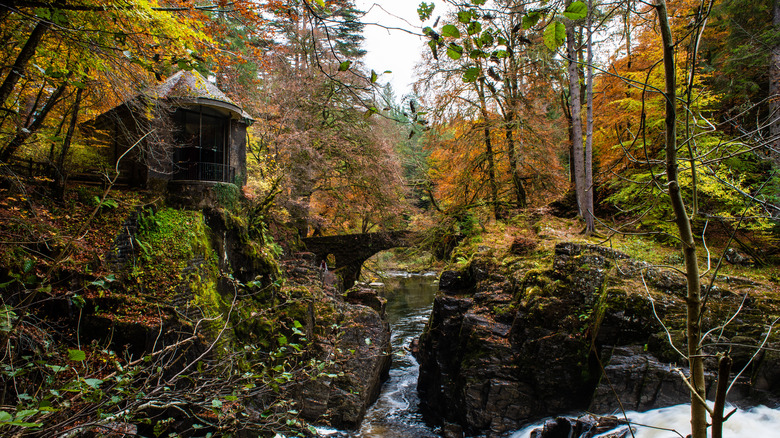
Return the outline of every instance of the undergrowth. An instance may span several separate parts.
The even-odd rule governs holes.
[[[271,281],[239,281],[218,268],[219,260],[211,241],[212,234],[201,212],[146,206],[138,217],[138,232],[132,242],[135,254],[122,272],[113,273],[103,262],[121,228],[122,221],[141,204],[137,194],[127,196],[114,191],[109,198],[95,200],[99,190],[89,187],[68,192],[65,202],[60,204],[15,193],[0,192],[0,221],[13,227],[3,227],[0,257],[10,262],[0,274],[0,337],[6,347],[0,365],[0,436],[78,436],[88,433],[100,436],[112,433],[149,436],[214,436],[240,433],[302,435],[310,432],[306,423],[298,419],[285,392],[302,380],[322,377],[328,364],[314,358],[308,350],[310,341],[304,334],[300,300],[283,293],[280,278],[271,275]],[[260,218],[252,220],[253,229],[242,234],[257,256],[264,257],[263,267],[274,265],[280,248],[272,242]],[[179,308],[171,300],[189,288],[196,295]],[[73,241],[71,256],[57,260],[57,251]],[[7,243],[23,240],[39,243],[26,247]],[[232,214],[244,215],[237,205]],[[256,328],[253,321],[266,321]],[[76,235],[82,227],[88,233]]]

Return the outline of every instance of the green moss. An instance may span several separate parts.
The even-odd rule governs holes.
[[[252,270],[257,273],[265,273],[270,275],[274,278],[281,278],[281,271],[277,261],[277,253],[275,248],[257,242],[253,240],[248,240],[244,242],[243,250],[244,254],[250,261]]]
[[[646,346],[646,350],[657,357],[659,360],[670,363],[676,363],[685,360],[674,349],[669,343],[669,337],[671,336],[672,343],[683,351],[685,351],[685,344],[686,338],[684,330],[678,330],[670,329],[668,334],[663,331],[651,335]]]
[[[241,197],[241,191],[237,185],[229,183],[217,183],[212,189],[212,190],[216,197],[219,207],[229,210],[235,210],[239,205]]]
[[[492,308],[492,312],[495,316],[496,320],[501,322],[510,323],[514,318],[518,308],[518,302],[513,302],[506,305],[497,305]]]
[[[216,256],[211,249],[210,238],[210,231],[206,225],[202,213],[170,208],[163,208],[158,210],[145,209],[138,219],[139,230],[133,243],[138,250],[139,258],[126,275],[130,281],[153,295],[156,301],[172,299],[181,284],[191,283],[190,276],[193,269],[203,276],[202,265],[212,265],[216,270]],[[195,267],[193,260],[201,260]]]
[[[525,298],[532,299],[543,295],[543,291],[541,287],[537,285],[527,287],[524,291]]]
[[[307,286],[298,285],[285,290],[285,293],[290,297],[295,299],[314,298],[312,293]]]
[[[610,298],[620,293],[624,293],[622,290],[618,289],[607,288],[602,285],[601,290],[595,303],[587,318],[588,324],[588,332],[592,341],[594,342],[607,311],[610,306]]]
[[[190,304],[198,307],[206,318],[216,318],[224,325],[224,318],[230,310],[232,300],[229,301],[219,293],[217,286],[217,279],[215,273],[209,269],[206,273],[205,277],[199,274],[192,275],[190,285],[193,291],[193,298]]]
[[[253,345],[257,345],[263,348],[268,349],[272,346],[275,330],[274,318],[270,318],[257,310],[254,306],[242,305],[236,310],[238,314],[233,325],[233,331],[237,340],[245,344]]]
[[[148,209],[139,218],[139,234],[135,238],[142,250],[142,257],[145,262],[152,264],[161,259],[174,259],[185,263],[197,256],[205,256],[210,250],[210,246],[208,230],[201,212],[192,211],[169,208],[164,208],[154,212]]]
[[[523,279],[523,284],[546,284],[551,282],[548,276],[548,271],[539,269],[533,269],[528,271]]]
[[[553,295],[558,285],[558,281],[554,281],[548,276],[549,271],[538,269],[531,269],[526,273],[521,281],[513,300],[517,302],[524,300],[531,301],[541,297]]]
[[[246,267],[259,275],[265,275],[272,282],[283,277],[277,260],[282,252],[282,248],[274,242],[265,224],[261,222],[255,224],[247,215],[247,211],[231,211],[222,209],[220,214],[225,227],[238,241],[239,245],[242,249],[243,256],[247,258]]]

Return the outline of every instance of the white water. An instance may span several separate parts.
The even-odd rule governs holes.
[[[676,437],[685,438],[690,432],[690,405],[679,405],[670,407],[648,411],[643,413],[633,412],[626,413],[635,430],[634,438],[671,438]],[[775,438],[780,437],[780,409],[774,409],[761,406],[745,410],[739,410],[730,417],[724,424],[723,436],[727,438]],[[534,429],[541,427],[542,422],[525,428],[512,434],[510,438],[528,438]],[[726,412],[730,412],[731,408],[727,408]]]

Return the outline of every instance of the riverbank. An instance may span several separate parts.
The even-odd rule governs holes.
[[[171,206],[152,194],[134,190],[114,190],[109,202],[100,202],[98,187],[85,187],[68,192],[64,203],[53,203],[37,185],[29,185],[25,196],[3,198],[0,210],[0,260],[4,261],[0,270],[0,335],[8,345],[0,376],[0,434],[38,436],[122,433],[154,436],[173,433],[179,436],[311,434],[310,425],[316,423],[356,428],[370,403],[376,398],[389,364],[389,333],[382,302],[372,291],[344,294],[323,280],[323,273],[306,254],[284,253],[255,211],[239,201],[223,208],[195,210]]]

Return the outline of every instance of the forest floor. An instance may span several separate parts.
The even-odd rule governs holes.
[[[113,189],[101,204],[104,190],[97,186],[86,185],[67,191],[64,199],[57,201],[51,198],[45,183],[23,183],[17,180],[11,187],[0,185],[0,266],[10,269],[21,267],[27,263],[33,263],[37,274],[41,275],[58,259],[63,268],[73,269],[86,273],[93,269],[101,269],[98,261],[110,251],[126,217],[138,207],[152,203],[157,197],[145,191]],[[67,257],[59,257],[67,247]]]
[[[548,208],[543,207],[525,211],[505,222],[491,222],[486,225],[484,233],[468,238],[462,248],[463,253],[488,250],[499,260],[514,257],[512,247],[520,237],[536,244],[534,252],[537,256],[529,263],[542,264],[551,262],[555,245],[561,242],[583,243],[604,246],[621,252],[635,259],[684,272],[684,262],[677,241],[649,230],[633,229],[623,234],[602,226],[597,226],[596,233],[589,236],[583,234],[584,222],[578,218],[564,218],[553,215]],[[731,245],[735,257],[729,257],[732,261],[723,260],[718,271],[718,275],[744,277],[780,286],[780,249],[776,241],[773,248],[770,236],[743,234],[740,239],[756,245],[748,250],[754,254],[761,254],[759,262],[742,247]],[[729,236],[712,226],[705,236],[707,240],[697,239],[697,253],[701,273],[712,273],[725,252]]]

